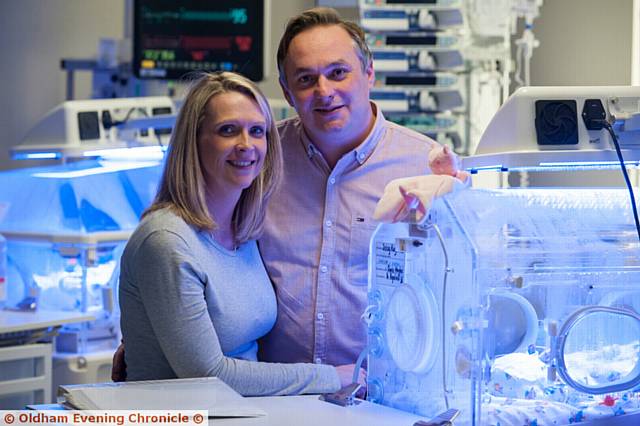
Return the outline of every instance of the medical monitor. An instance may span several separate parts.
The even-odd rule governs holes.
[[[236,71],[255,81],[263,80],[265,72],[265,48],[266,44],[265,17],[267,0],[180,0],[134,0],[134,38],[133,67],[135,75],[142,79],[178,79],[192,71]]]

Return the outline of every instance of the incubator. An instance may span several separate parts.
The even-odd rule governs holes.
[[[434,201],[424,222],[381,224],[372,237],[369,258],[368,307],[364,317],[368,325],[368,400],[430,417],[453,407],[461,411],[456,425],[558,425],[583,422],[640,412],[640,246],[627,189],[612,188],[547,188],[468,188]],[[534,107],[539,100],[569,102],[567,89],[560,95],[553,90],[521,91],[502,107],[485,133],[496,142],[499,134],[521,137],[510,139],[513,146],[526,145],[531,154],[491,150],[480,140],[481,166],[514,171],[520,158],[528,171],[535,167],[548,169],[555,148],[566,172],[570,158],[593,160],[601,166],[615,159],[604,130],[587,129],[577,115],[583,106],[599,98],[603,117],[612,118],[611,107],[623,97],[640,99],[638,89],[571,88],[587,95],[573,98],[577,108],[556,120],[557,127],[576,140],[576,144],[545,145],[536,152],[536,125],[542,125]],[[628,135],[622,151],[626,158],[637,160]],[[624,122],[612,126],[624,133]],[[636,131],[627,121],[627,132]],[[468,169],[475,168],[472,157]]]
[[[628,194],[622,190],[509,189],[497,190],[470,189],[435,202],[425,225],[383,224],[372,239],[369,302],[369,400],[431,417],[452,406],[461,410],[461,424],[486,425],[525,424],[536,418],[539,424],[562,424],[640,409],[640,402],[633,391],[640,383],[640,263],[637,238],[628,206]]]
[[[7,294],[5,306],[12,309],[47,311],[77,311],[95,316],[96,321],[63,327],[56,340],[57,352],[82,353],[115,348],[119,340],[119,325],[115,298],[118,275],[118,261],[128,238],[137,225],[141,212],[151,203],[161,171],[159,161],[135,162],[87,160],[63,165],[0,172],[0,232],[7,240]]]

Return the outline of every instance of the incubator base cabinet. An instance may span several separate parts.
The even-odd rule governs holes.
[[[94,351],[86,353],[58,353],[53,356],[52,361],[53,388],[52,390],[54,397],[57,393],[57,387],[62,384],[89,383],[98,383],[111,382],[111,372],[114,349],[100,351]]]
[[[627,191],[612,189],[553,189],[467,189],[435,201],[424,224],[381,224],[370,241],[368,306],[365,316],[368,326],[368,400],[429,417],[453,407],[462,410],[457,425],[560,425],[617,416],[640,410],[640,251]]]

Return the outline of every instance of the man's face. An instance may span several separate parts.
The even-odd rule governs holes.
[[[287,101],[295,108],[309,137],[315,142],[347,144],[360,143],[367,135],[373,120],[372,110],[369,101],[369,91],[374,81],[374,74],[371,66],[363,72],[354,42],[346,31],[338,25],[330,26],[319,26],[303,31],[292,40],[284,64],[284,71],[287,81],[281,83]]]

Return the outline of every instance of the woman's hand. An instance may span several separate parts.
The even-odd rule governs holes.
[[[335,367],[339,376],[341,385],[343,387],[353,383],[353,376],[355,364],[348,364]],[[360,367],[357,382],[364,386],[366,383],[366,371]]]
[[[118,347],[116,351],[113,356],[113,360],[111,373],[111,377],[112,381],[117,382],[122,382],[126,381],[127,375],[125,357],[125,347],[123,341]]]

